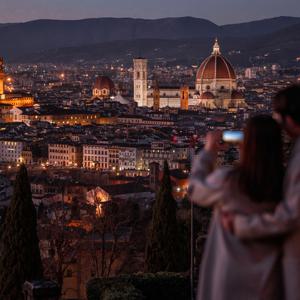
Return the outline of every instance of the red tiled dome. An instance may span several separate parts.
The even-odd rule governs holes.
[[[198,79],[196,80],[209,79],[236,79],[236,76],[233,68],[226,58],[221,55],[216,55],[214,54],[209,57],[203,61],[203,62],[198,70],[196,78]]]
[[[213,49],[213,53],[207,58],[203,61],[199,68],[197,73],[196,78],[197,81],[201,81],[203,79],[236,79],[236,75],[234,70],[232,66],[228,60],[223,56],[221,55],[219,45],[217,40],[216,39]]]
[[[97,77],[93,87],[95,89],[103,90],[101,89],[107,89],[111,91],[114,90],[114,84],[110,78],[106,76],[100,76],[98,77]]]

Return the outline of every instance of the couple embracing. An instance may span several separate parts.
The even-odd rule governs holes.
[[[216,132],[208,133],[204,149],[195,157],[189,183],[189,193],[191,201],[200,206],[212,206],[214,211],[201,264],[197,296],[197,300],[269,300],[273,299],[300,300],[300,86],[293,85],[277,93],[273,100],[273,117],[265,115],[260,115],[250,118],[244,129],[244,137],[240,151],[240,160],[237,165],[230,167],[215,168],[217,154],[220,149],[220,134]],[[292,138],[294,145],[288,165],[284,167],[283,158],[282,129]]]

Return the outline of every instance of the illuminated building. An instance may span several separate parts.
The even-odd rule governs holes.
[[[148,89],[147,82],[148,75],[147,70],[147,65],[148,63],[147,59],[142,58],[138,58],[133,60],[134,66],[134,75],[133,73],[134,79],[134,100],[137,102],[138,106],[148,106],[147,99],[147,87]]]
[[[159,164],[161,169],[163,168],[164,162],[166,160],[168,161],[170,169],[174,169],[178,168],[178,163],[174,161],[189,159],[191,156],[191,150],[187,145],[179,146],[180,145],[175,146],[170,144],[169,141],[162,141],[158,142],[152,142],[151,147],[142,149],[142,151],[139,156],[140,160],[138,166],[141,169],[149,170],[151,162],[155,162]]]
[[[83,145],[83,166],[84,168],[101,170],[107,170],[109,166],[109,154],[108,149],[106,145],[97,144],[93,144],[91,145]]]
[[[221,53],[219,44],[216,38],[211,55],[204,60],[197,71],[196,80],[194,89],[190,88],[184,91],[185,98],[181,98],[183,90],[179,87],[164,87],[160,86],[159,92],[160,98],[160,108],[165,107],[170,107],[186,109],[190,105],[213,109],[217,109],[242,108],[247,106],[245,102],[243,94],[237,90],[237,83],[235,71],[230,63]],[[156,85],[155,81],[152,87],[148,87],[147,82],[147,59],[134,59],[134,99],[139,106],[145,106],[157,108],[157,103],[155,104]],[[188,100],[185,99],[188,95]]]
[[[25,144],[21,141],[15,140],[0,140],[0,161],[3,162],[10,162],[14,163],[21,162],[22,160],[22,153],[24,145]]]
[[[29,165],[33,163],[33,154],[30,148],[29,147],[25,147],[22,152],[21,157],[22,163],[26,164],[24,165]]]
[[[75,110],[59,110],[51,111],[53,110],[43,111],[39,111],[24,107],[16,107],[11,109],[9,114],[6,115],[5,122],[22,122],[29,123],[33,121],[43,121],[55,124],[58,126],[75,125],[80,125],[103,124],[113,124],[117,123],[117,117],[107,117],[103,116],[99,113],[82,112]]]
[[[199,105],[203,107],[212,109],[219,108],[227,109],[231,107],[245,107],[246,105],[244,97],[237,89],[236,75],[232,66],[226,58],[221,53],[219,44],[216,38],[213,48],[212,54],[201,63],[196,76],[196,90],[199,94],[198,101]]]
[[[124,143],[120,144],[108,145],[109,159],[109,169],[116,172],[120,171],[129,170],[135,170],[137,166],[137,149],[133,145],[127,144],[122,144]]]
[[[57,166],[70,167],[80,167],[82,164],[82,148],[80,145],[73,143],[64,143],[60,142],[58,143],[49,143],[48,146],[48,159],[49,165]]]
[[[153,109],[154,111],[158,111],[160,108],[160,92],[158,84],[158,82],[156,79],[153,91]]]
[[[183,110],[188,110],[188,106],[189,102],[188,104],[189,96],[189,87],[187,86],[183,86],[180,90],[180,108]]]
[[[5,93],[5,78],[6,78],[4,70],[4,62],[3,58],[0,58],[0,104],[8,104],[17,107],[32,106],[34,103],[34,99],[33,97],[29,95],[25,95],[17,93]]]
[[[120,124],[136,125],[139,126],[146,128],[147,127],[165,127],[174,126],[174,121],[170,120],[158,119],[152,119],[150,118],[137,115],[122,115],[117,118],[117,123]]]

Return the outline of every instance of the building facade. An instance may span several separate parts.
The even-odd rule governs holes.
[[[25,144],[21,141],[13,140],[0,140],[0,161],[3,162],[19,163],[22,162],[22,153],[24,145]]]
[[[66,167],[78,167],[82,166],[82,146],[74,143],[63,143],[59,142],[61,143],[49,143],[48,146],[48,159],[49,165],[55,166]]]
[[[109,168],[109,153],[107,145],[97,144],[94,144],[90,145],[83,145],[83,167],[89,169],[104,170],[108,170]]]
[[[119,169],[120,171],[127,170],[132,170],[136,169],[137,163],[137,152],[136,148],[128,146],[122,146],[120,147],[119,148]]]

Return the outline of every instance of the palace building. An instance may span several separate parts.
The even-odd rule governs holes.
[[[11,105],[14,107],[25,107],[34,105],[34,98],[31,96],[26,94],[18,93],[6,93],[5,90],[5,79],[6,77],[4,69],[4,62],[3,58],[0,58],[0,104]]]
[[[156,80],[152,86],[148,87],[147,68],[148,59],[142,58],[134,59],[134,99],[139,106],[143,106],[154,107],[157,111],[159,103],[159,108],[166,107],[172,107],[186,109],[191,105],[211,109],[219,109],[242,108],[247,106],[243,94],[237,88],[236,74],[231,64],[221,53],[219,44],[216,38],[211,55],[202,62],[196,74],[195,89],[184,85],[180,87],[163,87],[159,86]],[[159,97],[157,94],[159,89]]]

